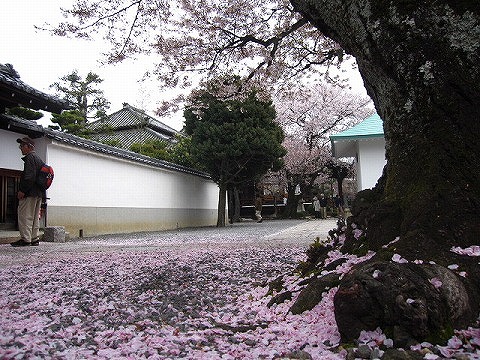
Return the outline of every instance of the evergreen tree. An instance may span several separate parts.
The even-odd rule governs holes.
[[[170,146],[168,150],[169,156],[169,161],[178,164],[188,167],[195,168],[199,168],[199,165],[194,162],[191,153],[191,136],[176,135],[176,142]]]
[[[148,140],[142,143],[134,143],[130,146],[130,150],[150,157],[162,160],[169,160],[168,146],[169,146],[168,142],[161,140]]]
[[[280,159],[285,155],[285,150],[281,145],[284,135],[279,125],[274,122],[276,114],[271,101],[260,100],[256,91],[252,90],[243,97],[229,97],[233,94],[220,94],[228,86],[238,83],[238,78],[232,82],[223,80],[208,83],[205,88],[195,93],[192,98],[184,113],[186,133],[192,137],[191,146],[193,160],[199,163],[219,186],[219,201],[217,226],[225,226],[225,216],[226,194],[227,189],[246,181],[255,179],[264,174],[273,167],[278,167]]]
[[[55,89],[57,95],[68,101],[72,104],[75,113],[71,113],[64,117],[54,116],[51,121],[58,124],[59,129],[68,132],[78,134],[82,133],[88,120],[92,118],[99,118],[106,116],[106,112],[109,108],[110,103],[106,99],[102,90],[96,87],[104,81],[96,73],[89,72],[84,79],[79,75],[77,69],[72,72],[60,78],[60,81],[53,83],[50,87]]]
[[[24,119],[31,120],[38,120],[43,117],[43,113],[36,111],[23,107],[12,107],[14,108],[10,108],[7,110],[7,114],[17,116]]]
[[[77,110],[68,110],[63,112],[60,114],[52,114],[52,118],[51,121],[58,125],[49,125],[49,128],[64,131],[64,132],[84,137],[88,136],[89,132],[85,127],[85,123],[84,118],[81,113]]]

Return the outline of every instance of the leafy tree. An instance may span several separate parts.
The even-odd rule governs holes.
[[[174,142],[172,143],[162,140],[149,140],[142,143],[135,143],[130,146],[130,150],[154,158],[167,161],[184,166],[192,168],[199,168],[199,165],[194,162],[191,155],[191,136],[177,135]],[[110,144],[108,145],[116,146],[116,144]]]
[[[162,63],[168,64],[165,72],[174,71],[173,84],[181,78],[182,72],[196,68],[207,72],[226,71],[246,65],[243,70],[256,70],[274,82],[281,77],[288,79],[297,71],[315,69],[317,63],[327,63],[342,55],[340,47],[355,57],[366,87],[384,124],[387,147],[387,164],[384,174],[374,189],[360,193],[355,201],[353,222],[367,234],[357,244],[380,253],[366,265],[394,271],[395,264],[378,261],[390,258],[384,247],[410,261],[421,259],[437,262],[436,270],[444,272],[448,264],[458,264],[469,276],[452,278],[447,287],[434,289],[425,275],[414,284],[406,275],[402,289],[427,289],[421,303],[431,305],[417,308],[414,316],[412,306],[396,304],[395,285],[386,288],[391,296],[378,298],[378,281],[363,281],[360,266],[342,280],[335,299],[335,315],[343,340],[353,340],[366,325],[371,329],[385,326],[393,332],[395,344],[404,345],[405,339],[441,341],[451,327],[463,327],[476,320],[480,309],[480,275],[477,262],[451,252],[452,247],[467,248],[477,244],[480,234],[478,210],[480,206],[480,107],[480,68],[478,38],[480,7],[479,2],[442,0],[426,2],[370,0],[283,0],[264,2],[242,1],[219,7],[215,0],[203,2],[188,1],[161,3],[138,1],[121,9],[135,11],[137,16],[129,29],[122,26],[125,18],[116,1],[100,0],[91,2],[80,1],[82,11],[67,11],[67,16],[78,17],[79,22],[63,24],[54,31],[61,35],[72,32],[82,36],[105,29],[114,47],[111,60],[119,60],[135,52],[146,51],[149,43],[162,55]],[[410,263],[395,270],[413,269],[417,275],[429,271],[429,266]],[[366,309],[375,309],[376,316],[365,319]],[[350,235],[350,249],[359,249]],[[167,10],[179,3],[179,13]],[[145,36],[157,36],[156,41],[145,41]],[[462,294],[455,300],[451,294]],[[407,299],[415,294],[404,293]]]
[[[31,120],[37,120],[43,117],[43,114],[40,112],[32,110],[27,108],[21,107],[12,107],[14,108],[10,108],[7,110],[7,114],[17,116],[24,119]]]
[[[90,133],[85,127],[85,120],[82,114],[77,110],[66,110],[60,114],[56,114],[52,113],[52,117],[51,121],[58,125],[50,125],[48,127],[56,130],[60,130],[71,134],[78,135],[83,137],[87,137]]]
[[[122,148],[122,144],[119,139],[111,139],[107,140],[101,141],[103,143],[110,146]]]
[[[264,174],[271,168],[279,165],[280,158],[285,155],[285,151],[281,144],[283,137],[283,130],[274,122],[275,116],[275,111],[271,101],[261,100],[257,92],[252,90],[241,96],[236,96],[236,84],[242,84],[236,79],[231,80],[224,78],[206,84],[199,90],[193,93],[189,103],[184,112],[186,133],[191,136],[192,158],[205,169],[219,186],[219,201],[217,227],[225,226],[226,191],[235,185],[255,179]],[[233,93],[225,89],[232,87]]]
[[[169,158],[168,149],[169,143],[165,141],[161,140],[148,140],[142,143],[135,143],[130,146],[130,150],[144,155],[163,160],[168,160]]]
[[[311,149],[303,139],[291,136],[287,136],[283,144],[287,151],[285,158],[285,166],[283,170],[287,185],[287,203],[284,210],[284,217],[296,218],[297,214],[297,207],[299,199],[303,197],[312,187],[316,181],[323,182],[327,178],[323,175],[325,162],[331,157],[328,147],[312,147]],[[301,194],[296,194],[296,187],[300,186]]]
[[[178,164],[188,167],[194,168],[198,168],[200,165],[196,164],[192,158],[192,141],[190,136],[177,135],[174,143],[170,145],[169,150],[169,161]]]
[[[123,2],[108,0],[81,1],[71,9],[62,9],[66,21],[51,30],[55,35],[66,36],[72,34],[79,37],[89,39],[99,35],[112,43],[112,49],[107,55],[107,62],[115,63],[139,53],[153,52],[161,55],[154,72],[163,86],[189,87],[197,77],[196,73],[207,74],[213,77],[226,73],[239,73],[247,77],[262,79],[262,86],[270,84],[265,78],[290,80],[300,73],[314,73],[318,77],[318,71],[326,64],[336,64],[344,54],[339,45],[321,34],[293,9],[289,1],[284,0],[264,1],[244,0],[232,2],[221,2],[217,0],[154,2],[143,1]],[[136,19],[127,25],[127,18]]]
[[[91,118],[99,118],[106,116],[106,112],[109,108],[109,103],[104,96],[104,92],[96,87],[104,81],[96,73],[89,72],[84,79],[79,75],[77,70],[60,78],[60,81],[53,83],[50,87],[55,89],[57,95],[68,101],[72,104],[75,111],[81,116],[82,120],[66,116],[61,122],[64,126],[60,125],[62,129],[67,125],[66,121],[69,119],[75,120],[71,125],[74,127],[81,126],[85,127],[87,121]],[[54,117],[51,122],[55,122],[59,117]]]
[[[280,93],[275,100],[275,104],[278,114],[277,120],[282,126],[287,134],[303,140],[310,150],[316,147],[322,147],[329,143],[329,135],[347,129],[372,114],[371,100],[354,93],[342,87],[325,82],[319,82],[312,85],[298,85]]]
[[[343,189],[343,182],[346,178],[351,177],[354,173],[353,163],[343,161],[336,159],[331,159],[324,165],[328,169],[329,175],[332,179],[335,179],[337,183],[338,193],[339,197],[342,199],[344,198]]]

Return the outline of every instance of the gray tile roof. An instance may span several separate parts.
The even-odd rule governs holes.
[[[60,113],[61,111],[70,107],[70,104],[66,101],[40,91],[21,81],[18,73],[16,72],[11,64],[0,64],[0,105],[7,107],[15,107],[20,105],[32,109],[39,110],[43,110],[56,113]]]
[[[34,121],[21,118],[12,115],[0,114],[0,129],[8,130],[14,132],[21,134],[26,135],[33,139],[38,138],[43,136],[44,132],[44,128],[40,125],[39,125]]]
[[[124,102],[124,107],[120,110],[106,117],[106,119],[100,120],[87,124],[87,128],[97,133],[91,137],[98,141],[103,141],[118,140],[123,148],[129,148],[131,144],[148,140],[162,140],[173,141],[175,137],[179,132],[147,114],[143,111]]]
[[[55,130],[44,128],[33,121],[31,121],[8,115],[0,114],[0,129],[3,129],[21,134],[27,135],[33,138],[39,138],[44,136],[51,139],[76,147],[85,149],[113,156],[156,167],[190,174],[210,179],[209,175],[203,172],[180,165],[142,155],[134,152],[103,144]]]
[[[87,149],[116,157],[125,159],[145,164],[152,166],[186,173],[206,178],[211,178],[208,174],[191,168],[146,156],[130,151],[111,146],[105,145],[97,142],[54,130],[48,129],[44,129],[45,135],[48,138],[77,147]]]
[[[173,138],[165,135],[148,128],[144,127],[139,129],[128,129],[102,133],[94,134],[90,137],[95,140],[104,143],[108,143],[112,141],[118,141],[118,146],[127,149],[129,149],[132,144],[137,143],[142,143],[151,140],[163,140],[171,142]]]

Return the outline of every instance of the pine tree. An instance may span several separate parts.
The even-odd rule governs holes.
[[[52,122],[57,123],[59,129],[70,133],[79,134],[83,132],[88,119],[97,119],[106,116],[106,112],[109,108],[109,103],[104,96],[104,92],[96,87],[104,81],[96,73],[89,72],[83,80],[76,69],[73,72],[60,78],[60,81],[53,83],[50,87],[55,89],[57,95],[68,101],[72,106],[74,111],[64,116],[60,114],[52,118]]]
[[[255,180],[272,168],[278,167],[280,160],[286,153],[281,144],[284,136],[281,127],[275,123],[275,110],[271,101],[260,100],[254,90],[250,91],[243,97],[230,98],[219,94],[224,90],[225,80],[211,82],[204,88],[194,94],[184,113],[186,133],[192,137],[191,144],[191,153],[194,161],[201,165],[218,185],[220,190],[217,226],[225,226],[225,216],[226,194],[227,189],[245,182]]]

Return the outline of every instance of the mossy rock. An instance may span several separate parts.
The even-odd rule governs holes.
[[[329,274],[322,277],[313,280],[301,291],[294,304],[291,306],[290,311],[294,315],[303,313],[305,311],[313,309],[322,299],[323,293],[334,287],[338,285],[340,281],[339,278],[339,274]]]
[[[283,276],[280,276],[268,283],[268,287],[269,287],[268,291],[266,295],[273,295],[274,293],[278,293],[282,291],[284,283]]]
[[[343,341],[348,342],[357,338],[362,330],[373,330],[380,328],[385,331],[392,330],[395,347],[403,347],[411,343],[420,342],[428,340],[443,341],[450,333],[445,329],[465,327],[475,310],[475,306],[460,278],[447,268],[432,264],[422,264],[369,261],[353,268],[351,272],[344,277],[334,299],[336,321]],[[431,279],[435,279],[439,286],[433,284]]]
[[[291,291],[283,291],[285,292],[281,292],[273,297],[272,298],[267,305],[267,307],[270,307],[274,305],[275,304],[280,304],[288,300],[291,300],[293,295]]]

